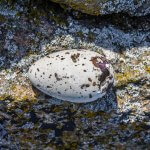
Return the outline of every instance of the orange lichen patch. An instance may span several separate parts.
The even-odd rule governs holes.
[[[10,94],[12,99],[19,101],[28,100],[35,100],[36,98],[36,94],[33,90],[32,87],[28,87],[24,85],[11,85],[13,86],[9,89],[11,89]]]
[[[139,71],[137,70],[132,70],[130,69],[122,73],[115,73],[114,76],[116,81],[116,85],[114,86],[119,87],[124,85],[128,85],[126,84],[133,82],[134,84],[137,80],[138,82],[138,80],[141,75]]]

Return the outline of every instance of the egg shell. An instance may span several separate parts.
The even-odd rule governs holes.
[[[30,80],[35,87],[46,94],[59,99],[72,102],[80,103],[91,102],[100,98],[106,94],[106,91],[111,87],[109,86],[113,84],[113,69],[110,63],[109,64],[105,57],[96,52],[91,51],[87,50],[64,50],[62,51],[56,52],[46,56],[42,58],[33,64],[30,68],[28,74]]]

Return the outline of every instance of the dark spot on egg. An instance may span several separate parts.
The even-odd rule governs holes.
[[[81,89],[86,88],[91,86],[88,84],[82,84],[81,87]]]
[[[37,75],[35,71],[35,78],[37,77],[36,74]]]
[[[56,57],[59,57],[59,55],[56,55]]]
[[[58,91],[58,94],[60,94],[62,93]]]
[[[30,73],[32,73],[32,69],[31,68]]]
[[[66,58],[61,58],[61,60],[64,60]]]
[[[96,86],[96,82],[93,82],[93,86]]]
[[[112,80],[113,78],[112,74],[110,77],[109,75],[109,79]]]
[[[52,75],[50,73],[49,77],[50,79]]]
[[[61,79],[63,78],[59,78],[57,73],[54,74],[57,81],[63,80]]]
[[[71,54],[68,52],[64,53],[67,54]]]
[[[82,64],[83,67],[85,64]]]
[[[88,78],[88,81],[92,82],[92,79],[90,78]]]
[[[65,76],[62,77],[64,78],[67,79],[65,78],[69,79],[71,77]]]
[[[42,78],[42,74],[40,77]]]
[[[88,71],[84,70],[82,71],[86,72]]]
[[[47,86],[47,88],[53,88],[51,86]]]
[[[38,87],[41,87],[39,86],[41,85],[37,84]]]
[[[45,75],[45,72],[43,72],[43,75]]]
[[[49,56],[45,56],[49,58],[51,57]]]
[[[110,74],[109,70],[106,68],[107,69],[103,69],[102,72],[101,77],[100,75],[98,79],[102,84]]]
[[[92,57],[90,61],[92,61],[93,65],[98,68],[99,68],[99,61],[97,60],[101,58],[97,56],[96,57]]]
[[[92,98],[92,94],[89,94],[89,98]]]
[[[86,57],[83,58],[86,59]]]
[[[51,62],[50,65],[52,64]]]
[[[95,56],[97,57],[92,57],[91,60],[94,66],[98,68],[101,68],[99,69],[103,72],[102,73],[98,78],[98,79],[100,82],[100,84],[106,80],[106,79],[110,74],[110,73],[107,67],[106,68],[106,64],[108,64],[107,60],[105,59],[107,58],[101,57]],[[99,58],[101,61],[98,61]]]
[[[71,55],[71,58],[74,63],[76,63],[80,55],[80,53],[75,54]]]

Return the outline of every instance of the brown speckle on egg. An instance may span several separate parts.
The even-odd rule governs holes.
[[[71,58],[74,63],[76,63],[80,55],[80,53],[75,54],[71,55]]]
[[[102,70],[102,74],[101,74],[98,79],[102,84],[110,74],[109,70],[106,68],[103,72]]]
[[[87,81],[92,82],[92,79],[90,78],[87,79],[89,80]]]
[[[92,61],[93,65],[98,68],[99,68],[99,63],[98,65],[99,61],[98,63],[98,58],[101,58],[99,57],[92,57],[90,61]]]
[[[93,82],[93,86],[96,86],[96,82]]]
[[[82,84],[81,87],[81,89],[86,88],[91,86],[88,84]]]
[[[54,74],[57,81],[59,81],[63,79],[59,78],[57,73]]]

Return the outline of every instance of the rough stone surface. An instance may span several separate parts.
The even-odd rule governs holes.
[[[128,149],[145,150],[149,149],[150,141],[150,62],[150,24],[148,16],[142,17],[130,17],[122,14],[118,15],[114,14],[109,16],[103,17],[80,16],[76,16],[76,12],[71,15],[66,13],[58,6],[49,3],[42,5],[43,2],[28,3],[24,0],[12,5],[5,3],[1,4],[0,15],[0,107],[0,142],[1,149],[85,149]],[[66,49],[90,49],[104,55],[112,64],[115,75],[115,87],[110,90],[100,101],[84,104],[74,104],[49,97],[40,92],[31,85],[27,77],[27,73],[30,65],[41,58],[55,51]]]
[[[102,15],[116,13],[120,12],[127,13],[133,16],[141,16],[146,15],[150,13],[150,1],[148,0],[50,0],[52,1],[61,4],[61,5],[64,4],[71,7],[72,8],[91,15]]]

